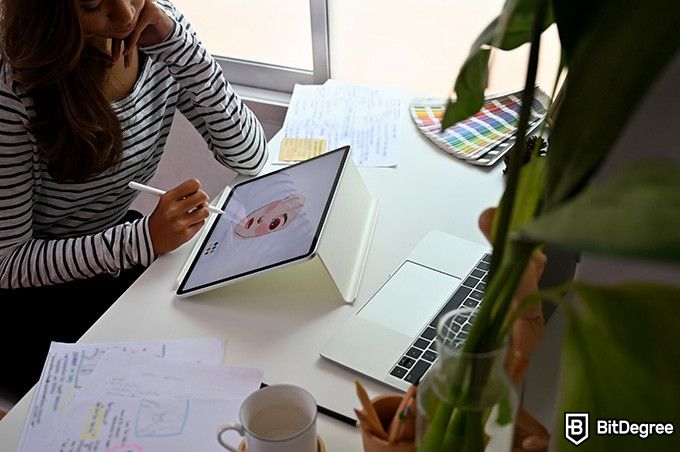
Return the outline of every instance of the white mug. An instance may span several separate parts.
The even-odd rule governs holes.
[[[235,430],[244,438],[247,452],[317,452],[316,420],[317,416],[317,408],[316,401],[310,393],[298,386],[282,384],[264,387],[248,396],[241,406],[239,414],[240,423],[231,423],[223,425],[218,431],[217,440],[223,447],[233,452],[239,452],[238,448],[225,442],[222,437],[223,433],[229,430]]]

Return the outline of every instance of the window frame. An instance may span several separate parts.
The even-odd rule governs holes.
[[[330,76],[329,44],[328,33],[328,13],[327,0],[309,0],[312,46],[313,70],[288,67],[227,57],[214,56],[215,60],[220,64],[230,83],[237,85],[287,93],[292,93],[295,84],[323,84]]]

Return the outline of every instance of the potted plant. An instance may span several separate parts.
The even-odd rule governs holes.
[[[472,356],[501,350],[515,318],[525,307],[545,299],[555,300],[565,312],[568,322],[563,342],[559,412],[589,413],[591,421],[626,419],[631,422],[670,422],[680,429],[678,401],[680,374],[680,288],[634,281],[607,287],[576,281],[528,296],[519,309],[511,309],[512,297],[534,252],[549,243],[588,253],[680,263],[680,165],[674,162],[645,160],[625,167],[602,183],[594,183],[593,178],[647,92],[680,48],[680,3],[655,0],[644,2],[541,0],[507,0],[499,17],[481,33],[455,82],[456,99],[448,103],[442,129],[477,112],[483,105],[491,47],[509,50],[529,41],[531,47],[516,140],[502,199],[494,219],[492,262],[485,297],[462,351]],[[428,422],[418,444],[418,451],[484,450],[490,438],[485,426],[492,415],[499,423],[512,422],[512,416],[503,416],[503,404],[494,412],[478,413],[462,408],[484,398],[484,387],[492,385],[491,366],[472,359],[457,359],[450,367],[446,383],[448,400],[429,405]],[[566,75],[543,129],[549,143],[547,155],[522,165],[530,106],[533,99],[541,32],[553,23],[557,25]],[[593,433],[579,448],[586,450],[668,450],[673,440],[668,435],[600,436]],[[572,447],[563,434],[564,418],[557,416],[554,440],[560,450]]]

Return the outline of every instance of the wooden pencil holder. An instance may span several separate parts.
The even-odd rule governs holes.
[[[374,435],[359,422],[359,427],[361,431],[364,449],[365,452],[415,452],[415,438],[413,437],[405,441],[402,441],[391,444],[387,441]],[[376,411],[383,426],[387,431],[391,422],[394,417],[404,395],[395,393],[381,395],[372,399],[371,402]]]

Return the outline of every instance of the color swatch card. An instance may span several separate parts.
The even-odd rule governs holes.
[[[420,131],[438,146],[447,152],[472,164],[484,166],[492,166],[507,152],[513,142],[512,138],[516,130],[521,106],[521,91],[508,94],[487,98],[481,110],[473,116],[461,121],[442,131],[441,123],[446,107],[446,100],[423,99],[414,101],[410,108],[411,114]],[[528,133],[532,132],[544,119],[550,99],[544,92],[537,88],[531,114]]]

